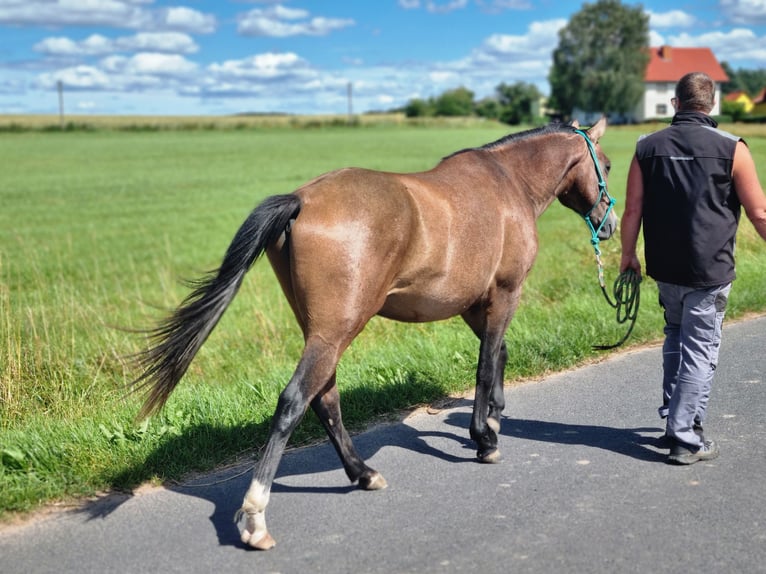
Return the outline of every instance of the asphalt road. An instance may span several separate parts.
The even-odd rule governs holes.
[[[467,437],[471,401],[464,400],[436,413],[420,411],[400,423],[378,427],[354,438],[360,451],[390,484],[386,490],[366,493],[349,486],[332,448],[327,444],[291,451],[284,457],[272,493],[266,519],[278,546],[267,553],[243,549],[233,517],[250,479],[244,468],[227,469],[178,487],[149,489],[134,495],[113,495],[68,512],[58,512],[22,525],[0,529],[0,570],[4,573],[137,573],[152,572],[217,573],[449,573],[453,572],[512,573],[766,573],[766,385],[765,378],[766,316],[727,326],[705,434],[720,444],[720,458],[684,468],[665,464],[665,452],[654,444],[664,430],[656,414],[660,392],[660,349],[656,347],[616,355],[598,364],[508,388],[501,440],[502,463],[485,466],[474,461],[474,449]]]

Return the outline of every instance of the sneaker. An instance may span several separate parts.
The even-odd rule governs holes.
[[[669,463],[684,465],[690,465],[699,461],[712,460],[719,456],[719,450],[717,445],[713,440],[703,442],[705,443],[694,451],[682,443],[677,442],[671,449],[668,458]]]

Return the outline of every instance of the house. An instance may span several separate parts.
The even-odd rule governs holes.
[[[751,113],[755,105],[755,100],[751,99],[747,93],[743,91],[736,91],[728,94],[722,99],[725,101],[741,105],[745,113]],[[759,103],[763,103],[764,92],[763,90],[757,99]]]
[[[754,97],[752,101],[753,105],[751,111],[752,114],[758,116],[766,116],[766,88],[763,88],[758,95]]]
[[[716,104],[711,112],[714,116],[720,114],[720,83],[729,81],[728,76],[709,48],[688,48],[664,46],[650,48],[650,59],[645,72],[645,90],[643,98],[634,114],[635,121],[641,122],[651,119],[672,117],[674,111],[670,101],[675,92],[675,85],[681,77],[690,72],[706,72],[716,83]]]

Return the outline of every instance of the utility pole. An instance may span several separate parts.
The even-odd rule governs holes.
[[[348,81],[347,88],[348,112],[348,122],[349,124],[353,123],[353,116],[352,93],[352,83]]]
[[[63,91],[63,83],[60,79],[57,82],[58,97],[59,105],[59,112],[60,128],[63,132],[64,128],[64,114]]]

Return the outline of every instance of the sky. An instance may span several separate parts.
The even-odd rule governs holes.
[[[414,98],[428,99],[460,86],[470,89],[478,100],[492,95],[499,83],[531,82],[547,95],[551,54],[558,44],[558,32],[573,14],[583,9],[580,1],[555,0],[0,0],[0,114],[58,114],[59,108],[57,85],[62,84],[64,109],[67,114],[172,115],[227,115],[241,113],[339,114],[358,113],[396,109]],[[691,47],[706,46],[734,68],[757,69],[766,67],[766,0],[649,0],[639,3],[623,1],[626,6],[641,6],[650,17],[650,44]]]

